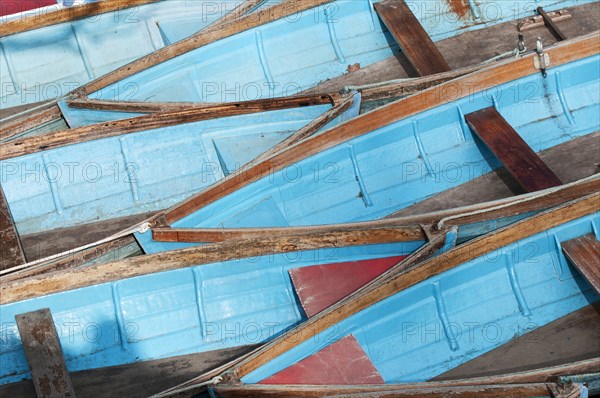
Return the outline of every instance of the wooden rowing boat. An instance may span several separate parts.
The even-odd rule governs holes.
[[[534,66],[532,57],[506,62],[385,106],[295,145],[235,175],[229,176],[202,193],[153,217],[151,224],[154,228],[171,227],[174,235],[181,228],[229,228],[302,226],[378,219],[406,209],[433,196],[456,190],[504,166],[513,189],[529,192],[560,185],[562,179],[535,153],[579,140],[598,146],[599,116],[597,34],[579,41],[578,51],[590,45],[589,50],[559,66],[558,53],[565,55],[568,45],[556,47],[554,64],[545,78]],[[136,236],[146,252],[154,252],[190,245],[173,239],[157,241],[150,231]],[[597,172],[591,161],[585,173],[581,178]],[[526,86],[530,96],[527,101],[513,92],[523,93]]]
[[[476,357],[600,299],[600,292],[597,286],[598,277],[587,273],[598,266],[600,218],[599,193],[534,216],[450,250],[399,274],[386,274],[253,353],[222,375],[217,384],[226,384],[303,385],[335,384],[347,385],[401,383],[426,381]],[[310,303],[310,296],[301,296],[300,300]],[[464,333],[468,323],[471,331]],[[488,333],[492,327],[495,335]]]
[[[361,19],[361,27],[375,26],[386,39],[378,39],[375,44],[389,46],[388,54],[382,59],[376,62],[366,53],[359,52],[355,57],[353,64],[341,65],[338,60],[332,60],[326,46],[330,42],[318,44],[319,51],[311,51],[310,57],[304,57],[300,51],[294,53],[294,57],[306,58],[299,65],[306,63],[309,58],[316,63],[325,62],[321,65],[313,65],[312,69],[316,68],[323,71],[316,75],[309,69],[300,73],[296,71],[287,75],[287,80],[277,75],[280,69],[279,65],[282,61],[291,68],[290,56],[279,58],[272,55],[274,51],[268,51],[274,39],[265,37],[265,46],[263,63],[268,61],[269,73],[273,74],[270,82],[262,81],[269,78],[260,73],[260,79],[253,80],[257,72],[255,63],[245,64],[233,63],[239,66],[235,71],[229,70],[229,66],[220,66],[221,57],[218,64],[211,60],[211,70],[218,70],[219,76],[210,75],[210,68],[203,68],[209,76],[197,76],[196,72],[192,73],[196,85],[191,85],[184,90],[173,89],[177,94],[168,101],[202,101],[207,102],[239,101],[258,98],[295,94],[299,91],[310,88],[319,82],[328,86],[327,92],[337,91],[340,87],[333,88],[336,81],[358,85],[405,77],[407,72],[411,76],[426,75],[437,70],[423,70],[417,74],[411,72],[412,68],[406,66],[409,61],[414,63],[418,61],[411,58],[407,61],[397,52],[397,45],[390,35],[376,13],[386,13],[378,7],[377,12],[371,9],[368,20]],[[460,36],[460,40],[447,39],[437,40],[442,37],[438,34],[441,30],[454,28],[454,26],[444,28],[427,17],[427,10],[419,9],[405,12],[412,18],[410,22],[420,27],[420,20],[426,28],[416,42],[431,42],[428,32],[435,36],[436,46],[430,45],[431,52],[447,59],[452,68],[474,67],[480,62],[512,51],[515,46],[515,39],[517,35],[516,22],[501,22],[520,18],[532,12],[523,4],[523,12],[515,10],[509,14],[502,11],[503,18],[484,23],[486,16],[474,17],[481,11],[489,9],[493,5],[483,4],[476,7],[477,11],[469,12],[468,8],[461,9],[458,13],[454,6],[450,7],[442,4],[438,17],[442,21],[459,21],[468,28],[460,27],[455,33]],[[289,7],[285,3],[253,18],[246,18],[214,32],[199,35],[188,43],[175,44],[169,47],[170,51],[160,55],[156,54],[148,57],[143,61],[144,69],[164,61],[175,54],[191,55],[186,52],[201,46],[196,51],[205,51],[202,45],[207,43],[207,50],[219,44],[215,40],[249,28],[243,35],[251,35],[259,29],[264,30],[261,24],[276,18],[282,18],[281,25],[294,16],[289,13],[298,12],[305,16],[313,12],[322,12],[321,8],[311,9],[308,3],[298,9],[296,5]],[[588,16],[594,15],[594,3],[584,4],[577,2],[578,6],[569,11],[576,23],[561,20],[561,27],[572,38],[596,28],[597,22]],[[390,88],[380,87],[369,88],[374,94],[372,99],[397,95],[414,87],[432,84],[431,79],[425,79],[422,83],[416,81],[411,84],[404,82],[400,84],[392,84]],[[125,91],[120,90],[122,95],[111,97],[109,103],[118,98],[125,103],[138,102],[139,100],[156,102],[161,100],[156,96],[137,96],[138,83],[127,86]],[[73,99],[61,105],[62,110],[67,114],[75,112],[82,106],[94,107],[97,101],[104,102],[104,106],[109,105],[103,100],[85,100],[87,96],[73,93],[79,99]],[[58,118],[61,112],[57,107],[49,105],[52,111],[48,108],[40,109],[27,117],[28,120],[38,119],[36,126]],[[550,43],[555,39],[542,27],[526,33],[525,44],[530,47],[535,46],[535,37],[539,36],[543,38],[545,43]],[[364,39],[353,37],[344,40],[336,36],[348,48],[361,48],[367,46],[368,40],[373,34],[367,31],[361,33],[368,36]],[[485,28],[485,36],[493,39],[485,47],[481,46],[481,37],[468,30]],[[466,57],[457,57],[465,47],[481,47],[477,52]],[[323,36],[324,22],[315,22],[316,26],[310,29],[316,29],[321,35],[314,36],[314,40],[326,40]],[[454,70],[450,72],[442,72],[441,79],[457,76],[468,71]],[[116,74],[110,74],[120,79],[132,72],[129,67]],[[4,121],[4,131],[0,136],[13,135],[5,130],[11,127],[12,121]],[[151,85],[156,85],[155,89],[164,93],[168,91],[152,78]],[[336,19],[331,25],[335,28],[341,22]],[[336,2],[321,7],[338,7]],[[229,81],[222,80],[228,70],[228,76]],[[413,54],[410,49],[405,48],[407,55]],[[74,102],[77,102],[75,109],[69,109],[71,103],[75,106]],[[303,81],[297,82],[296,76],[303,77]],[[238,43],[234,37],[226,40]],[[288,81],[290,76],[294,76],[294,82]],[[406,19],[411,19],[401,15],[395,17]],[[5,117],[12,113],[6,110]],[[349,30],[343,30],[344,34],[349,34]],[[237,75],[243,75],[243,79],[238,79]],[[561,3],[563,7],[570,5],[566,3]],[[552,9],[558,5],[553,2]],[[279,87],[272,91],[272,86]],[[194,90],[201,94],[193,94]],[[299,24],[293,24],[295,29]],[[307,78],[313,80],[304,82]],[[188,84],[184,81],[180,84]],[[191,95],[189,89],[193,89]]]
[[[123,1],[119,0],[78,4],[71,7],[52,7],[1,19],[0,27],[1,103],[3,109],[48,101],[62,97],[78,87],[141,57],[168,46],[214,24],[226,23],[260,6],[262,1],[252,0],[242,3],[230,0],[219,1],[149,0]]]
[[[114,263],[93,265],[10,281],[3,281],[0,298],[2,323],[6,326],[6,340],[1,352],[4,385],[28,377],[28,369],[13,321],[15,315],[47,307],[51,309],[54,323],[58,325],[67,365],[71,371],[130,364],[142,361],[137,368],[142,372],[147,362],[170,356],[203,353],[197,360],[208,361],[215,356],[239,355],[241,349],[267,341],[296,324],[305,320],[386,271],[396,274],[411,267],[419,260],[445,251],[452,247],[461,229],[485,228],[491,219],[503,224],[512,221],[520,215],[539,211],[567,198],[579,197],[597,189],[597,179],[592,186],[589,182],[528,198],[521,198],[459,210],[452,215],[440,213],[390,221],[333,227],[326,231],[282,231],[244,240],[234,238],[220,243],[133,258]],[[302,298],[330,278],[338,281],[327,293],[308,302]],[[427,231],[417,224],[428,224],[442,219],[448,223],[448,228]],[[316,280],[302,274],[320,268]],[[89,339],[86,334],[92,327],[97,338]],[[73,328],[66,333],[64,327]]]
[[[93,241],[106,238],[112,233],[105,228],[114,220],[125,217],[133,224],[133,218],[144,219],[149,214],[173,205],[233,173],[266,151],[276,151],[289,143],[328,128],[357,115],[360,104],[360,95],[338,96],[318,95],[242,104],[234,108],[185,108],[174,111],[149,114],[123,114],[128,118],[108,123],[102,122],[89,126],[56,132],[49,135],[26,138],[1,145],[0,165],[7,217],[11,220],[22,241],[33,235],[40,237],[52,231],[59,230],[63,239],[76,239],[81,232],[68,233],[66,228],[85,230],[102,223]],[[35,253],[45,241],[37,239],[38,245],[25,251],[29,261],[55,253]],[[26,262],[7,254],[1,257],[2,269]],[[85,244],[80,236],[79,245]]]

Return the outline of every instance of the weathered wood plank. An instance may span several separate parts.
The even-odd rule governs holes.
[[[161,0],[112,0],[110,1],[102,1],[77,5],[48,12],[36,13],[0,24],[0,37],[12,35],[30,30],[85,18],[100,14],[156,2]]]
[[[286,236],[274,236],[264,239],[236,240],[136,257],[105,264],[93,265],[35,276],[0,284],[0,305],[12,302],[48,294],[130,277],[221,261],[251,257],[267,254],[274,254],[334,247],[357,246],[401,241],[406,232],[402,229],[388,228],[370,228],[361,230],[340,231],[329,234],[294,234]]]
[[[21,244],[19,235],[17,231],[9,208],[1,186],[0,187],[0,240],[1,244],[0,253],[0,270],[5,270],[25,263],[26,259]]]
[[[466,121],[475,133],[503,164],[508,171],[526,191],[532,192],[561,185],[561,181],[528,145],[493,106],[465,115]]]
[[[224,103],[171,102],[120,101],[108,100],[100,100],[83,98],[67,100],[67,103],[71,108],[139,113],[160,113],[190,110],[194,110],[217,115],[226,115],[230,112],[243,109],[249,113],[325,104],[330,104],[334,105],[340,101],[340,95],[336,93],[317,93],[311,94],[285,97],[281,97],[244,101]]]
[[[491,234],[480,237],[431,259],[424,261],[417,267],[389,278],[381,277],[384,282],[371,284],[310,319],[303,324],[271,342],[234,368],[230,373],[233,380],[238,380],[273,359],[339,322],[358,312],[422,281],[447,271],[465,262],[556,226],[592,213],[600,209],[600,193],[596,193],[580,200],[568,203],[560,207],[547,211],[500,229]]]
[[[123,252],[129,253],[128,247],[134,245],[139,248],[135,239],[131,234],[99,245],[98,246],[67,255],[58,259],[41,263],[31,267],[1,276],[2,282],[5,283],[9,281],[26,278],[51,272],[73,268],[89,263],[98,263],[99,261],[108,262],[124,258]],[[141,249],[138,249],[140,254],[142,253]]]
[[[556,24],[556,22],[544,11],[542,7],[537,7],[538,14],[542,16],[545,25],[555,38],[559,41],[567,40],[567,37]]]
[[[384,0],[374,4],[374,8],[402,50],[417,73],[422,76],[451,71],[451,68],[443,56],[439,51],[419,21],[412,12],[404,0]]]
[[[235,398],[239,397],[250,398],[276,397],[297,398],[309,397],[314,398],[326,397],[345,398],[353,397],[360,398],[400,398],[433,397],[437,398],[444,397],[479,398],[487,397],[492,398],[503,397],[507,398],[520,397],[550,397],[546,383],[530,383],[528,384],[517,384],[493,385],[487,384],[472,386],[455,386],[429,387],[425,385],[418,388],[403,389],[390,385],[386,391],[384,384],[381,388],[355,388],[360,392],[351,392],[340,386],[333,386],[328,390],[311,387],[304,388],[296,385],[271,387],[257,387],[253,385],[234,387],[215,387],[213,396],[220,398]],[[336,395],[337,390],[341,392]]]
[[[209,372],[247,353],[257,346],[251,345],[217,350],[147,361],[137,362],[129,364],[72,372],[71,377],[75,390],[79,396],[92,398],[139,397],[148,397],[152,395],[204,373]],[[31,380],[24,380],[19,382],[4,385],[0,385],[0,398],[36,398],[35,390]]]
[[[0,140],[4,141],[10,139],[10,138],[34,128],[58,119],[62,117],[62,113],[57,105],[52,105],[24,114],[24,115],[4,120],[0,123]]]
[[[189,108],[164,112],[158,112],[147,115],[124,119],[99,123],[87,126],[49,133],[41,136],[37,136],[15,140],[0,144],[0,160],[2,160],[63,146],[152,129],[178,124],[195,122],[203,120],[260,112],[268,110],[288,109],[300,106],[308,106],[335,102],[336,95],[320,94],[320,95],[289,98],[281,98],[251,101],[247,103],[206,105],[196,106]],[[105,109],[106,101],[87,101],[93,104],[87,106],[92,109]],[[73,102],[80,107],[86,107],[85,101]]]
[[[75,397],[74,389],[67,369],[62,350],[50,311],[48,308],[15,316],[21,339],[32,375],[33,381],[38,398],[56,398]]]
[[[584,277],[599,294],[600,292],[600,243],[596,238],[594,234],[590,234],[561,243],[562,250],[569,261]]]

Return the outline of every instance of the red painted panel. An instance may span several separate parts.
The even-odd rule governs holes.
[[[291,384],[330,385],[385,384],[379,373],[354,336],[349,335],[314,354],[262,381],[258,384]]]
[[[0,16],[2,16],[14,14],[51,5],[55,5],[57,4],[56,0],[0,0]]]
[[[401,261],[406,255],[386,258],[321,265],[293,269],[289,271],[294,286],[301,303],[308,317],[311,317],[340,300],[377,277]]]

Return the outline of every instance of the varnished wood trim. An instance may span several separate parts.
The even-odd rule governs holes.
[[[233,192],[289,165],[345,142],[402,119],[446,103],[516,79],[538,73],[533,64],[533,55],[517,59],[509,60],[427,90],[421,93],[395,102],[353,119],[322,134],[299,143],[262,162],[242,169],[238,172],[231,174],[204,191],[165,211],[164,218],[170,224],[220,199]],[[597,33],[568,43],[564,42],[553,48],[547,49],[546,53],[551,57],[554,67],[559,65],[599,53]]]
[[[105,138],[174,125],[230,116],[276,110],[331,103],[337,96],[328,94],[319,94],[312,96],[268,99],[229,104],[218,104],[210,106],[193,107],[184,109],[165,112],[158,112],[147,115],[119,120],[103,122],[82,127],[53,132],[38,136],[29,137],[11,141],[0,144],[0,161],[16,157],[69,145]],[[102,109],[102,105],[87,105],[92,109]],[[83,106],[83,102],[78,102],[79,106]]]
[[[206,27],[202,30],[217,29],[244,16],[246,14],[263,3],[268,0],[244,0],[243,2],[223,16]]]
[[[388,279],[383,283],[376,283],[355,293],[268,344],[232,370],[233,379],[240,379],[287,351],[325,330],[329,327],[401,291],[449,270],[463,263],[533,235],[600,210],[600,193],[595,193],[579,200],[571,202],[554,209],[546,211],[486,235],[478,238],[422,263],[417,267]]]
[[[316,226],[285,227],[245,228],[167,228],[157,227],[152,229],[153,240],[167,242],[220,242],[236,239],[258,239],[276,236],[301,233],[320,234],[346,229],[374,227],[407,228],[407,226],[432,223],[451,217],[446,224],[458,226],[487,221],[505,217],[514,216],[534,211],[544,210],[571,200],[600,191],[600,175],[588,180],[588,179],[556,189],[550,189],[532,194],[526,194],[500,200],[463,207],[412,216],[394,217],[374,221],[328,225]],[[424,235],[418,232],[416,227],[411,227],[412,235],[407,230],[406,239],[410,240],[425,239]]]
[[[27,31],[53,25],[85,18],[100,14],[143,5],[156,2],[161,0],[103,0],[91,3],[86,3],[70,7],[63,8],[47,12],[36,13],[9,21],[0,24],[0,37],[8,36]]]
[[[600,371],[600,357],[586,360],[555,366],[507,374],[439,382],[406,383],[398,384],[340,386],[332,385],[327,386],[305,385],[264,385],[218,386],[214,389],[217,396],[227,397],[256,396],[272,397],[277,396],[300,397],[324,397],[347,394],[374,393],[379,391],[412,390],[419,390],[423,388],[436,388],[485,385],[494,385],[556,382],[560,376],[569,375],[594,373]]]

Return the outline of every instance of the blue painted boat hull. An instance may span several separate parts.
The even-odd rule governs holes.
[[[223,102],[292,95],[347,72],[350,65],[358,64],[364,67],[398,54],[399,48],[375,12],[372,0],[337,0],[328,4],[277,20],[204,46],[130,76],[89,95],[90,98],[114,100]],[[471,3],[471,11],[459,16],[453,12],[446,2],[412,2],[413,11],[434,42],[465,32],[532,15],[533,11],[531,3],[525,1],[505,2],[484,0]],[[535,4],[550,10],[586,3],[581,1],[567,1],[545,0]]]
[[[213,119],[144,131],[71,145],[11,159],[0,162],[1,184],[18,231],[24,235],[164,209],[202,190],[236,170],[331,108],[331,105],[318,105]],[[358,114],[361,99],[357,93],[353,106],[322,128],[329,128]]]
[[[600,296],[578,272],[569,265],[561,249],[560,243],[590,233],[600,240],[600,213],[595,213],[550,229],[470,261],[400,292],[332,326],[288,351],[242,378],[243,383],[257,383],[313,354],[346,336],[353,335],[386,383],[420,382],[428,380],[523,335],[599,300]]]
[[[43,308],[50,308],[57,328],[69,371],[75,371],[123,364],[147,360],[256,344],[268,341],[306,318],[288,274],[289,269],[313,265],[381,258],[410,254],[424,243],[416,241],[412,242],[305,251],[226,261],[128,279],[74,290],[1,306],[0,317],[3,338],[0,343],[0,385],[31,377],[15,322],[14,315]]]
[[[548,70],[548,78],[535,74],[482,92],[478,92],[354,138],[273,173],[234,192],[171,224],[178,228],[221,228],[320,225],[380,219],[444,191],[454,188],[501,167],[500,163],[467,126],[464,115],[493,105],[534,151],[538,152],[600,130],[600,56],[596,55]],[[186,243],[155,242],[148,233],[135,235],[147,253],[156,252],[190,246]]]
[[[54,25],[0,38],[0,105],[2,109],[25,104],[57,99],[68,94],[72,90],[123,65],[191,35],[207,26],[241,3],[235,0],[225,0],[217,2],[206,0],[165,0],[158,2],[114,11],[75,21]],[[269,0],[268,5],[276,4],[279,0]]]

